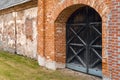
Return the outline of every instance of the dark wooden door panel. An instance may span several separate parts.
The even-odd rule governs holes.
[[[101,74],[102,68],[102,26],[101,19],[98,13],[93,9],[87,6],[86,6],[79,9],[75,12],[72,14],[67,23],[66,33],[67,55],[66,61],[66,65],[68,68],[87,73],[99,76],[102,76],[102,72]]]

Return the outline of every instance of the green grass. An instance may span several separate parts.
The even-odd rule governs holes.
[[[45,68],[41,67],[38,65],[37,61],[33,60],[29,58],[13,54],[11,54],[7,52],[0,51],[0,80],[80,80],[78,77],[72,76],[68,74],[64,73],[63,73],[60,71],[55,71],[49,70]],[[84,79],[80,79],[82,80],[84,80]]]

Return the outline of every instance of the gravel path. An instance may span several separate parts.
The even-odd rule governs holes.
[[[102,78],[90,75],[83,73],[72,70],[68,69],[58,69],[63,73],[67,73],[65,74],[73,75],[81,78],[79,79],[81,80],[102,80]]]

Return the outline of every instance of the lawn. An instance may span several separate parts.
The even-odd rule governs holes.
[[[0,80],[83,80],[85,79],[80,79],[77,77],[69,75],[70,74],[63,73],[60,71],[55,71],[49,70],[45,68],[39,66],[37,62],[38,61],[33,60],[29,58],[13,54],[6,52],[0,51]]]

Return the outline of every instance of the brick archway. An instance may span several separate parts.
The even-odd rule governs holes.
[[[97,11],[100,15],[102,19],[102,33],[103,31],[102,38],[102,54],[103,58],[102,60],[103,64],[102,69],[103,67],[103,77],[104,75],[109,77],[108,66],[107,59],[108,61],[108,55],[106,55],[107,41],[107,27],[108,19],[110,12],[110,8],[109,10],[108,3],[110,2],[107,2],[108,0],[75,0],[59,0],[61,1],[56,1],[52,3],[51,1],[46,2],[46,4],[51,4],[42,7],[46,10],[40,9],[44,11],[41,12],[40,10],[39,13],[42,14],[40,13],[45,14],[41,16],[47,16],[43,18],[42,17],[39,19],[43,21],[43,23],[39,22],[43,25],[42,27],[39,23],[38,26],[44,30],[44,25],[45,27],[45,34],[44,36],[42,30],[39,35],[38,39],[40,39],[41,42],[38,43],[43,45],[38,45],[38,53],[39,51],[41,57],[45,57],[44,58],[43,60],[45,61],[43,66],[47,66],[45,67],[52,69],[60,68],[64,68],[65,66],[66,52],[65,45],[66,47],[65,35],[65,28],[66,22],[69,16],[76,10],[82,6],[87,5],[91,7]],[[43,3],[40,4],[44,5]],[[40,35],[41,33],[43,36]],[[46,24],[43,24],[44,23]]]
[[[82,2],[74,3],[74,6],[72,2],[67,4],[68,5],[66,6],[65,7],[66,3],[64,2],[65,4],[60,5],[62,6],[57,6],[57,8],[55,8],[60,10],[58,11],[59,10],[55,10],[56,13],[53,15],[56,15],[52,18],[54,22],[55,30],[55,61],[58,63],[65,63],[66,57],[66,44],[65,46],[66,42],[65,44],[66,36],[65,38],[66,32],[66,22],[71,14],[76,10],[81,7],[85,5],[84,4],[89,6],[93,8],[99,13],[102,18],[102,32],[103,30],[102,37],[102,57],[103,55],[102,63],[103,67],[102,65],[103,70],[102,70],[104,78],[106,76],[110,77],[109,76],[108,63],[108,56],[106,55],[107,39],[106,41],[107,33],[107,22],[108,16],[110,12],[110,11],[107,5],[103,4],[103,3],[98,1],[98,5],[97,6],[95,2],[94,4],[94,1],[92,2],[89,2],[90,0],[88,2],[84,2],[86,1]],[[79,3],[84,3],[82,4],[77,4]],[[67,7],[68,6],[69,4],[69,7]]]

